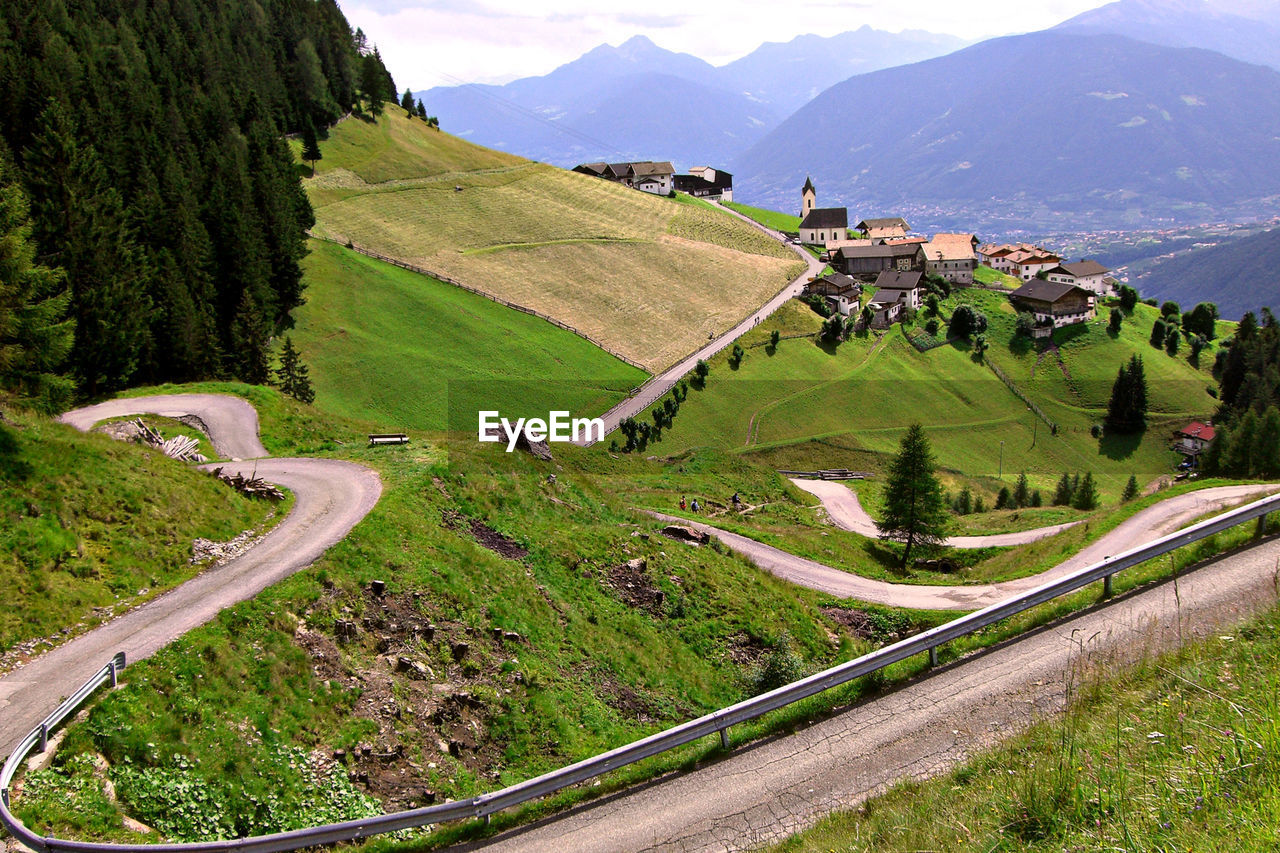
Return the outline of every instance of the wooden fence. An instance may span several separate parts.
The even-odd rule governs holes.
[[[984,361],[1001,381],[1017,396],[1044,422],[1049,426],[1051,433],[1056,435],[1058,431],[1058,426],[1036,403],[1032,401],[1022,389],[1008,377],[990,357],[984,355]]]

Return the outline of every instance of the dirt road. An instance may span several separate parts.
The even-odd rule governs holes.
[[[1061,708],[1069,675],[1081,667],[1105,665],[1176,645],[1182,638],[1216,633],[1275,602],[1280,541],[1272,541],[1181,576],[1176,588],[1171,582],[1128,596],[968,658],[795,732],[737,749],[721,760],[626,791],[532,826],[510,831],[488,841],[456,849],[530,853],[585,853],[591,851],[732,851],[752,849],[806,828],[833,810],[851,807],[900,780],[933,776]]]
[[[713,526],[655,513],[656,517],[671,523],[690,525],[715,537],[765,570],[793,583],[840,597],[905,608],[967,611],[989,606],[1017,593],[1179,529],[1202,515],[1227,508],[1243,499],[1277,492],[1275,484],[1218,487],[1176,496],[1139,512],[1067,560],[1043,573],[1007,582],[979,585],[936,586],[893,583],[865,578],[809,559],[797,556]],[[845,486],[837,486],[846,495],[853,495]],[[834,497],[841,497],[839,492],[829,490]]]
[[[252,473],[292,490],[296,499],[292,512],[245,554],[198,576],[122,616],[44,654],[0,680],[0,749],[4,755],[71,691],[101,667],[116,651],[125,650],[129,662],[144,658],[187,631],[214,618],[223,608],[250,598],[267,587],[308,566],[343,537],[373,508],[381,493],[381,482],[374,471],[354,463],[324,459],[265,459],[220,464],[229,472]],[[257,435],[257,413],[242,399],[215,395],[180,395],[115,401],[64,415],[63,420],[85,430],[100,418],[128,414],[194,414],[208,425],[214,446],[227,455],[265,456]]]

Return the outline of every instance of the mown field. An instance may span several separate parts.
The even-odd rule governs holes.
[[[586,340],[534,316],[518,312],[467,291],[367,257],[334,244],[313,240],[304,267],[308,283],[308,303],[299,310],[294,339],[310,368],[319,407],[334,414],[369,421],[382,431],[455,428],[476,431],[476,411],[495,408],[508,417],[545,416],[550,410],[568,410],[577,415],[594,417],[609,408],[648,377],[644,372],[613,357]],[[451,425],[449,411],[457,413]]]
[[[303,181],[317,213],[315,234],[375,250],[545,313],[587,333],[652,371],[667,367],[713,335],[725,331],[773,295],[803,268],[792,252],[723,212],[655,197],[597,179],[481,149],[405,118],[400,110],[390,110],[375,124],[350,119],[339,124],[323,144],[316,176]]]
[[[726,353],[713,360],[705,389],[693,389],[672,425],[649,453],[671,454],[702,447],[736,451],[771,467],[807,470],[829,466],[881,472],[908,424],[923,423],[949,488],[970,487],[991,506],[997,492],[1025,470],[1031,485],[1049,495],[1062,472],[1093,473],[1104,501],[1115,502],[1131,474],[1145,487],[1170,472],[1178,457],[1168,449],[1171,432],[1190,418],[1211,416],[1218,402],[1208,392],[1215,385],[1209,371],[1217,346],[1210,346],[1194,364],[1186,348],[1172,357],[1146,343],[1157,309],[1141,304],[1114,337],[1106,328],[1107,307],[1092,324],[1059,330],[1056,349],[1041,353],[1015,332],[1015,313],[1002,294],[981,290],[960,291],[942,302],[941,313],[948,317],[961,301],[979,308],[989,319],[987,360],[994,363],[1058,425],[1057,435],[976,356],[969,341],[960,340],[920,353],[908,338],[923,331],[924,311],[914,327],[875,331],[832,346],[816,341],[821,318],[800,302],[791,302],[741,341],[746,355],[735,370]],[[1117,369],[1135,353],[1143,359],[1150,395],[1149,427],[1142,436],[1093,438],[1090,427],[1102,421]],[[784,337],[776,349],[767,344],[774,328]]]

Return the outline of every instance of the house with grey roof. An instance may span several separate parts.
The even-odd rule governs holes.
[[[1086,289],[1099,296],[1111,295],[1114,291],[1115,284],[1108,282],[1110,269],[1091,259],[1069,264],[1061,264],[1048,270],[1046,274],[1050,282],[1073,285]]]
[[[633,188],[653,194],[666,195],[673,191],[675,172],[673,165],[668,161],[633,161],[635,162],[609,163],[598,162],[577,165],[572,171],[606,179]]]
[[[900,217],[882,218],[864,219],[855,226],[855,230],[861,232],[864,238],[870,239],[876,242],[883,242],[892,238],[904,238],[911,229],[905,220]]]
[[[1083,323],[1095,317],[1094,295],[1091,291],[1073,284],[1039,279],[1034,279],[1009,294],[1008,298],[1016,310],[1029,312],[1033,314],[1039,327],[1056,328],[1077,323]]]
[[[903,272],[924,271],[923,251],[920,243],[883,243],[872,245],[841,246],[832,256],[830,261],[833,268],[847,275],[872,279],[888,269]]]

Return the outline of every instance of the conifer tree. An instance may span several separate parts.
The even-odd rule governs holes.
[[[11,391],[40,410],[51,413],[64,408],[71,398],[75,386],[61,371],[73,343],[73,322],[68,315],[70,297],[62,270],[36,264],[27,197],[13,176],[12,166],[0,152],[0,389]]]
[[[422,101],[418,99],[416,107],[416,115],[422,120],[426,121],[428,117],[426,109]]]
[[[1120,367],[1112,391],[1105,423],[1108,431],[1119,433],[1136,433],[1145,429],[1148,400],[1148,390],[1142,361],[1135,354],[1127,364]]]
[[[1135,475],[1131,475],[1127,482],[1121,497],[1122,502],[1127,502],[1136,498],[1139,494],[1139,486]]]
[[[1056,506],[1068,506],[1072,503],[1073,493],[1072,481],[1069,472],[1064,472],[1056,487],[1052,503]]]
[[[280,364],[276,371],[276,382],[282,392],[306,404],[313,403],[315,395],[309,377],[309,370],[294,347],[290,336],[286,336],[280,358]]]
[[[1280,411],[1274,406],[1269,406],[1258,423],[1252,456],[1253,469],[1252,474],[1260,478],[1269,479],[1280,477]]]
[[[1013,505],[1019,509],[1030,505],[1030,493],[1029,484],[1024,470],[1019,475],[1013,494]]]
[[[1118,308],[1112,308],[1109,317],[1109,331],[1113,334],[1118,334],[1121,330],[1123,322],[1123,312]]]
[[[406,112],[409,119],[414,117],[416,108],[415,101],[409,88],[407,86],[401,99],[401,106]]]
[[[1007,486],[1003,486],[998,492],[994,508],[997,510],[1010,508],[1014,505],[1012,496]]]
[[[1072,504],[1074,508],[1081,510],[1091,510],[1096,508],[1098,504],[1098,498],[1095,484],[1091,472],[1086,472],[1083,478],[1075,489]]]
[[[899,451],[890,464],[884,492],[885,512],[877,526],[881,538],[903,542],[904,548],[901,566],[907,566],[915,546],[939,544],[946,538],[948,520],[942,488],[935,474],[935,461],[922,427],[919,423],[911,425],[901,442]]]
[[[312,178],[315,174],[315,163],[323,157],[319,145],[316,131],[313,122],[308,117],[302,134],[303,144],[301,157],[305,161],[310,162]]]

